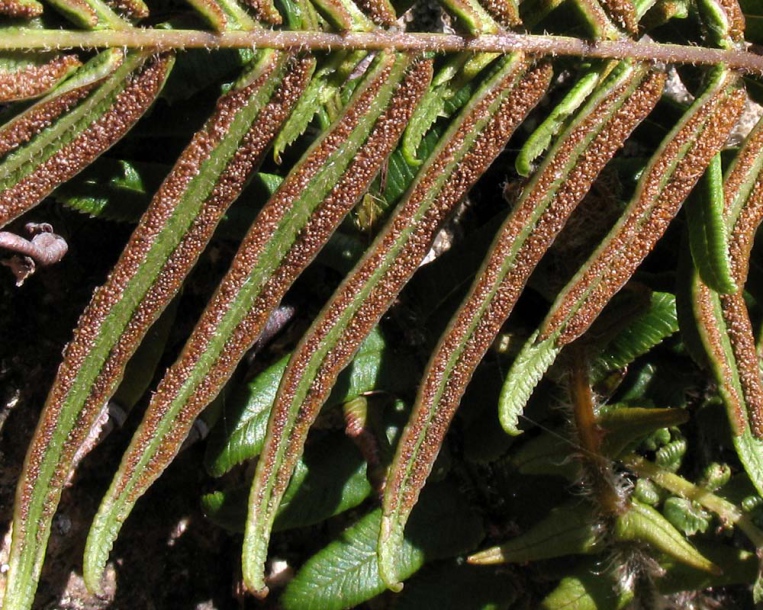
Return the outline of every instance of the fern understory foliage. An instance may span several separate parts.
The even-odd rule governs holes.
[[[763,10],[757,0],[447,0],[438,5],[386,0],[154,0],[0,0],[0,242],[10,295],[55,279],[79,236],[65,225],[104,231],[119,256],[75,324],[45,404],[14,407],[41,412],[18,479],[0,579],[5,610],[32,608],[59,502],[112,428],[134,431],[119,465],[101,464],[111,481],[94,515],[79,569],[90,592],[103,592],[120,529],[138,502],[162,503],[162,495],[148,491],[181,451],[202,438],[194,489],[211,529],[224,528],[240,556],[241,584],[249,601],[297,610],[373,606],[401,608],[646,608],[697,599],[746,607],[763,600],[759,557],[763,544],[763,385],[760,372],[763,278],[755,232],[763,216],[763,126],[754,102],[763,100]],[[294,578],[271,573],[275,557],[286,557]]]

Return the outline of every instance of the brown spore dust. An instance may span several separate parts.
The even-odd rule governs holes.
[[[44,94],[54,86],[71,71],[82,64],[76,55],[60,55],[42,65],[30,65],[17,70],[0,70],[0,102],[5,102],[21,100],[38,97]]]

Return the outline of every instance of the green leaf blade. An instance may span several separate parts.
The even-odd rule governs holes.
[[[381,511],[377,509],[363,518],[305,564],[280,598],[286,610],[342,610],[351,608],[383,592],[386,586],[379,574],[377,547]],[[398,571],[406,577],[416,572],[427,561],[454,556],[473,548],[484,534],[479,520],[462,499],[453,485],[446,481],[427,488],[417,511],[412,518],[405,545],[398,559]]]
[[[690,244],[694,262],[704,282],[717,293],[730,294],[738,290],[732,274],[731,261],[729,254],[728,231],[724,217],[725,206],[720,155],[716,155],[711,163],[686,207]]]

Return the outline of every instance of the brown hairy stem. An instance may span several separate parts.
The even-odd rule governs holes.
[[[541,56],[574,56],[586,58],[629,59],[666,63],[680,63],[710,66],[724,64],[730,68],[753,74],[763,75],[763,56],[751,52],[682,45],[657,43],[645,40],[600,40],[594,42],[571,37],[517,34],[509,32],[471,37],[448,34],[393,32],[389,31],[332,33],[323,32],[264,30],[214,33],[194,30],[169,30],[136,29],[127,31],[95,31],[91,32],[41,31],[26,32],[22,35],[12,32],[0,36],[0,50],[17,50],[120,47],[146,49],[158,51],[192,48],[266,48],[300,50],[392,50],[414,52],[483,52],[506,53],[520,51]]]

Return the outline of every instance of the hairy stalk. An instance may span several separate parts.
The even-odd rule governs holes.
[[[266,48],[300,50],[394,50],[404,52],[482,52],[505,53],[520,51],[541,56],[570,56],[586,58],[629,59],[651,62],[676,63],[710,66],[724,64],[731,69],[763,75],[763,56],[745,51],[628,40],[600,40],[595,42],[562,36],[526,35],[507,32],[468,37],[451,34],[410,33],[385,31],[336,33],[305,31],[301,32],[268,30],[214,33],[195,30],[166,30],[136,29],[131,31],[109,32],[78,32],[33,30],[22,32],[4,32],[0,40],[0,50],[16,50],[121,47],[159,51],[192,48]]]

